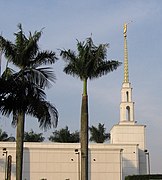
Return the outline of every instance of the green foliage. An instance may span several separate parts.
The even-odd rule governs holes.
[[[107,56],[107,52],[108,44],[101,44],[98,46],[94,45],[92,38],[86,38],[88,39],[84,42],[79,42],[77,39],[77,53],[69,49],[70,50],[62,50],[60,54],[62,57],[67,63],[67,64],[64,69],[64,72],[67,74],[78,77],[79,78],[82,80],[87,79],[92,79],[100,77],[103,75],[105,75],[110,72],[116,69],[121,63],[113,60],[111,61],[106,60]]]
[[[0,131],[0,141],[6,141],[7,137],[8,139],[8,135],[4,130],[3,132],[1,128]]]
[[[104,124],[99,123],[98,126],[98,127],[93,126],[89,127],[90,133],[91,134],[90,141],[93,141],[97,143],[104,143],[105,141],[110,139],[110,133],[106,133],[105,130],[106,132],[106,127],[105,129]]]
[[[160,174],[156,174],[152,175],[134,175],[125,177],[125,180],[149,180],[162,179],[162,175]]]
[[[25,132],[24,135],[24,142],[43,142],[45,138],[44,138],[42,133],[35,133],[31,128],[31,131],[29,132]]]
[[[79,133],[80,132],[76,131],[72,133],[70,131],[68,128],[68,126],[66,126],[66,127],[59,130],[54,131],[53,133],[54,134],[50,136],[49,139],[50,141],[55,142],[60,142],[64,143],[62,142],[69,143],[75,143],[79,142]]]
[[[6,141],[11,142],[15,141],[15,137],[11,136],[8,136],[7,132],[6,132],[1,129],[0,130],[0,141]]]

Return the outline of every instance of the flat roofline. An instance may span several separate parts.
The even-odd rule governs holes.
[[[56,149],[69,150],[67,149],[71,150],[80,149],[80,143],[62,143],[44,142],[39,143],[31,142],[25,142],[24,145],[24,150],[31,149],[53,149],[58,150]],[[139,145],[137,144],[106,144],[92,143],[94,144],[89,144],[89,150],[115,150],[119,151],[125,147],[136,147]],[[16,142],[0,142],[0,146],[1,146],[3,150],[3,148],[16,149]]]

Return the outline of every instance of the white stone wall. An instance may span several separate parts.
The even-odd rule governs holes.
[[[38,180],[42,179],[53,180],[75,180],[79,179],[78,176],[80,171],[79,166],[78,158],[78,154],[75,153],[75,149],[79,149],[79,144],[52,143],[25,143],[24,154],[24,161],[23,180]],[[105,180],[109,179],[116,180],[120,180],[122,175],[121,160],[120,147],[114,147],[108,144],[91,144],[89,151],[89,180]],[[16,168],[15,159],[16,161],[15,152],[15,143],[0,143],[0,147],[7,147],[8,155],[12,155],[12,180],[16,180],[15,176]],[[0,156],[0,175],[4,180],[4,175],[5,157]]]
[[[138,144],[140,149],[145,150],[145,126],[143,125],[131,125],[127,124],[129,125],[117,125],[113,126],[113,128],[111,130],[111,144]]]
[[[120,148],[121,147],[117,147],[109,146],[109,145],[101,147],[101,146],[96,144],[92,146],[90,150],[90,155],[89,168],[90,166],[89,175],[89,179],[92,180],[106,180],[110,179],[115,180],[120,180],[122,175],[121,159]]]
[[[23,180],[39,180],[43,179],[52,180],[79,180],[78,176],[80,173],[80,159],[80,155],[76,154],[75,149],[78,149],[80,153],[79,144],[57,143],[25,143],[24,154],[24,161]],[[122,180],[127,175],[135,174],[139,174],[139,167],[140,169],[139,160],[139,150],[137,144],[89,144],[89,180]],[[16,155],[15,143],[0,142],[0,149],[7,148],[8,155],[12,155],[12,180],[16,180],[15,176],[16,168],[15,160],[16,160],[15,153]],[[5,158],[1,152],[0,159],[0,174],[1,180],[5,179],[4,178],[4,174]]]
[[[146,158],[145,151],[144,153],[145,147],[145,126],[143,125],[132,125],[128,123],[128,124],[125,125],[121,124],[113,126],[113,127],[111,130],[111,144],[119,144],[119,146],[124,145],[134,144],[138,145],[138,149],[139,163],[139,174],[145,174],[147,173]]]

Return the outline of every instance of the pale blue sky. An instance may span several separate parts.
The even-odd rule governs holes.
[[[151,162],[151,170],[155,173],[160,173],[162,165],[162,142],[160,138],[162,135],[161,127],[162,129],[162,72],[161,74],[162,65],[162,0],[138,0],[134,1],[126,0],[58,0],[13,0],[0,0],[0,30],[7,39],[14,40],[13,33],[17,31],[17,24],[22,23],[25,32],[39,30],[45,27],[40,43],[41,48],[55,51],[59,58],[59,53],[58,49],[67,48],[75,49],[76,39],[83,41],[92,34],[95,44],[106,43],[110,43],[110,47],[108,50],[108,59],[115,59],[123,62],[123,23],[133,21],[128,28],[128,37],[129,69],[130,79],[133,89],[133,99],[135,103],[135,118],[139,124],[147,124],[146,133],[147,147],[150,152]],[[90,125],[96,125],[100,122],[105,124],[108,131],[113,125],[119,122],[120,91],[123,79],[123,65],[118,70],[99,79],[91,81],[88,86],[89,90],[89,101]],[[49,101],[56,105],[60,114],[58,129],[67,125],[72,130],[76,130],[80,128],[80,107],[81,101],[82,85],[80,80],[64,74],[62,71],[64,64],[61,60],[54,65],[54,69],[57,79],[53,87],[47,91]],[[0,122],[0,126],[10,134],[14,134],[16,130],[10,127],[10,120],[1,116]],[[38,132],[40,131],[35,119],[31,121],[32,118],[28,118],[26,124],[26,131],[32,129]],[[44,134],[48,137],[53,130],[50,130]]]

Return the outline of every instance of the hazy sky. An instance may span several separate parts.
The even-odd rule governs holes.
[[[40,47],[42,50],[46,49],[55,51],[59,58],[59,53],[58,49],[75,49],[76,43],[76,39],[82,41],[91,35],[96,45],[103,43],[109,43],[110,47],[108,50],[108,59],[114,59],[123,62],[123,26],[124,22],[134,21],[128,25],[128,34],[129,78],[133,88],[133,100],[135,103],[135,118],[139,124],[144,124],[147,126],[146,131],[146,146],[150,153],[151,163],[151,171],[155,173],[161,173],[162,163],[162,109],[162,23],[162,0],[156,0],[101,0],[27,0],[0,0],[0,31],[6,39],[13,40],[14,38],[13,33],[18,31],[17,24],[22,23],[24,31],[28,34],[29,31],[40,30],[44,28],[42,37],[40,41]],[[123,65],[115,71],[101,78],[92,81],[88,83],[89,103],[90,125],[98,125],[99,122],[104,123],[108,131],[110,130],[113,125],[119,123],[119,116],[120,94],[123,78]],[[57,79],[53,87],[47,91],[48,99],[51,103],[55,104],[59,112],[59,121],[57,130],[68,125],[72,131],[80,129],[80,109],[82,89],[82,84],[79,79],[76,79],[63,73],[64,62],[61,59],[53,66]],[[34,131],[43,132],[46,137],[50,135],[53,129],[45,133],[39,129],[36,119],[28,117],[26,123],[26,131],[30,131],[31,127]],[[15,134],[15,129],[10,127],[11,120],[5,117],[0,116],[0,127],[10,134]],[[5,61],[3,58],[3,66]]]

